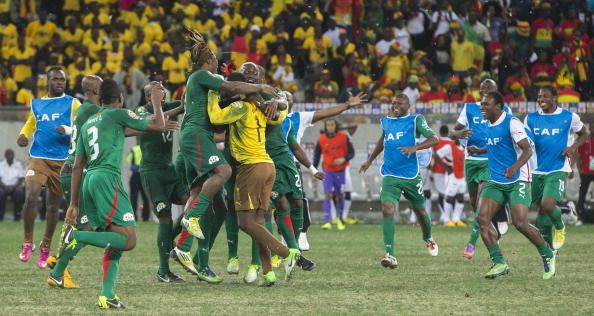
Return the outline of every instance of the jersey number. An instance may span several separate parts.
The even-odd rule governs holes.
[[[562,196],[563,194],[565,189],[564,186],[565,182],[563,180],[559,179],[559,191]]]
[[[418,188],[418,192],[421,196],[423,193],[423,185],[422,181],[419,181],[416,185],[416,187]]]
[[[76,148],[77,128],[75,124],[72,129],[71,141],[71,145],[69,151],[68,150],[69,155],[73,155],[75,153],[76,149]]]
[[[295,176],[296,180],[295,183],[296,187],[301,188],[302,185],[301,180],[299,174],[296,174]]]
[[[525,194],[526,184],[524,182],[520,182],[519,187],[519,194],[521,198],[525,198]]]
[[[164,143],[171,142],[173,141],[173,132],[171,131],[166,132],[162,133],[162,135]]]
[[[98,128],[94,126],[91,127],[87,129],[87,132],[90,136],[90,140],[89,138],[88,144],[91,148],[90,161],[94,160],[98,157],[99,153],[99,144],[97,143],[98,137]]]

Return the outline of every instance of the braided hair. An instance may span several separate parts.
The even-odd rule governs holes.
[[[209,48],[206,40],[202,34],[195,30],[186,29],[187,34],[186,38],[191,55],[191,61],[193,68],[197,68],[202,66],[206,63],[212,58],[217,58],[214,54]]]

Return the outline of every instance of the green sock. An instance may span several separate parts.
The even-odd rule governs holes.
[[[551,248],[546,245],[546,243],[541,244],[543,245],[537,246],[537,248],[539,253],[541,257],[546,258],[551,258],[553,257],[553,253]]]
[[[497,243],[487,247],[490,257],[493,263],[498,264],[505,264],[505,261],[500,251],[499,245]]]
[[[386,253],[392,256],[394,256],[394,249],[395,227],[395,222],[393,217],[388,217],[390,218],[384,218],[383,220],[383,224],[382,228],[384,245]]]
[[[194,265],[196,266],[199,271],[208,266],[209,262],[209,258],[210,236],[214,219],[214,213],[212,209],[209,209],[205,214],[204,212],[203,220],[201,224],[205,238],[203,239],[198,239],[198,248],[193,258]]]
[[[103,264],[103,283],[101,293],[102,296],[105,296],[109,299],[113,299],[115,296],[115,284],[117,280],[119,272],[119,261],[122,255],[122,251],[111,248],[106,248],[104,253]]]
[[[545,241],[548,245],[552,245],[553,241],[552,240],[553,237],[552,230],[553,225],[550,216],[543,214],[539,212],[536,219],[536,225],[540,233]]]
[[[74,232],[74,239],[79,243],[91,245],[102,248],[106,248],[109,247],[118,250],[123,250],[125,246],[127,239],[124,235],[112,232],[79,231],[78,230]]]
[[[425,242],[431,238],[432,238],[432,232],[431,221],[428,215],[427,216],[426,212],[422,219],[423,226],[422,233],[422,237]],[[419,218],[420,217],[417,213],[417,218]]]
[[[290,210],[280,211],[277,207],[277,211],[275,213],[275,219],[280,231],[284,239],[287,244],[288,248],[298,249],[297,241],[296,241],[294,233],[291,228],[286,221],[290,221]]]
[[[238,219],[236,213],[232,212],[227,212],[225,223],[226,235],[227,235],[228,255],[228,259],[238,257],[238,240],[239,232]],[[230,202],[233,203],[233,201]]]
[[[159,259],[159,267],[158,274],[164,274],[170,271],[169,264],[169,254],[173,246],[172,233],[172,222],[162,224],[161,222],[158,226],[157,240],[157,244]]]
[[[477,207],[473,207],[474,220],[473,223],[469,241],[468,243],[474,245],[472,246],[476,246],[477,241],[479,236],[480,236],[480,226],[477,219]]]
[[[557,206],[555,206],[555,207],[549,216],[554,226],[557,230],[563,229],[565,226],[562,219],[561,215],[562,215],[561,209]]]
[[[177,218],[172,225],[172,230],[171,235],[172,241],[181,233],[183,229],[183,225],[181,223],[181,219],[182,217]]]
[[[214,216],[211,224],[209,238],[210,243],[209,244],[209,249],[212,249],[217,236],[220,231],[222,226],[225,222],[226,219],[227,209],[221,199],[221,204],[217,204],[219,205],[214,211]]]
[[[84,246],[84,243],[73,248],[65,250],[63,254],[58,259],[54,268],[51,272],[52,276],[56,277],[60,277],[63,276],[65,270],[69,263]]]
[[[260,266],[262,265],[259,253],[259,248],[257,243],[253,238],[252,241],[252,253],[251,264]]]
[[[192,246],[193,240],[193,236],[188,233],[187,230],[183,229],[179,235],[178,242],[177,240],[176,247],[180,250],[186,252],[190,251]]]
[[[303,228],[303,221],[304,223],[303,214],[303,207],[299,207],[301,208],[292,208],[291,210],[291,214],[290,214],[294,229],[295,239],[298,240]]]
[[[205,196],[200,193],[196,199],[192,202],[192,206],[189,212],[188,212],[183,216],[187,219],[191,217],[199,217],[202,221],[203,219],[202,218],[212,201],[211,199]]]

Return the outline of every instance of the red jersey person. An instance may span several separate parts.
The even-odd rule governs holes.
[[[438,203],[441,213],[440,222],[446,224],[448,220],[444,218],[445,212],[444,205],[445,189],[447,184],[447,180],[446,165],[443,165],[440,160],[436,159],[433,168],[433,180],[435,188],[438,194]],[[442,125],[439,131],[440,135],[439,139],[439,143],[434,148],[435,153],[444,146],[454,144],[454,142],[448,137],[449,133],[449,129],[447,125]]]
[[[340,231],[345,229],[342,212],[344,208],[344,196],[343,191],[345,183],[345,170],[348,166],[350,161],[354,156],[354,149],[349,137],[346,133],[339,131],[336,120],[329,119],[324,122],[324,133],[319,136],[314,153],[314,166],[318,167],[321,156],[323,161],[322,165],[325,176],[323,183],[323,187],[325,195],[323,206],[325,224],[321,227],[327,229],[331,229],[331,207],[334,199],[336,202],[338,220],[337,227]]]
[[[442,147],[436,151],[437,159],[445,160],[446,170],[449,174],[447,177],[445,192],[444,213],[444,220],[449,227],[457,226],[466,227],[465,223],[461,221],[461,217],[464,207],[464,195],[466,192],[466,184],[464,176],[464,168],[465,150],[457,139],[452,143],[450,143]]]

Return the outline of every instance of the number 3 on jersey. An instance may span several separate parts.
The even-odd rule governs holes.
[[[74,125],[72,126],[71,145],[69,151],[68,150],[69,155],[74,155],[76,150],[77,131],[77,129],[76,125]]]
[[[94,126],[91,127],[87,129],[87,132],[90,136],[90,140],[89,138],[88,144],[91,148],[91,152],[89,157],[90,159],[88,160],[92,161],[96,159],[98,157],[99,153],[99,144],[97,143],[98,137],[98,128]]]

